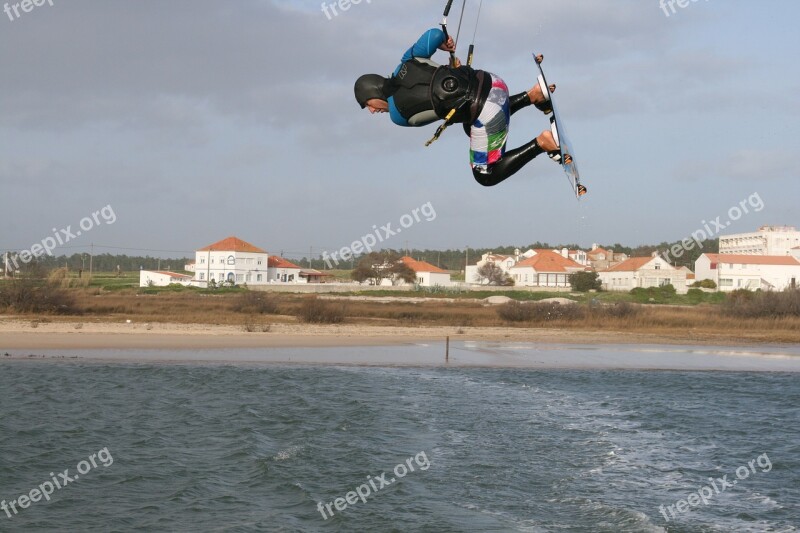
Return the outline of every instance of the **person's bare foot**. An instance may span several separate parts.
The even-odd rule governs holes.
[[[558,151],[559,147],[557,144],[551,131],[547,130],[539,135],[536,139],[539,145],[545,152],[549,152]]]
[[[547,101],[539,84],[537,83],[533,88],[528,91],[528,95],[533,105],[539,105]],[[556,85],[552,83],[549,87],[551,93],[554,93],[556,89]]]

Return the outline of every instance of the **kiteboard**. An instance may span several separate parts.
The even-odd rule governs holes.
[[[548,98],[552,112],[550,119],[552,132],[556,142],[560,147],[560,159],[559,163],[565,171],[570,185],[578,199],[588,192],[586,187],[581,184],[579,171],[575,160],[573,146],[566,133],[563,122],[561,118],[548,83],[541,65],[540,56],[534,53],[534,60],[540,72],[539,79],[540,85]]]

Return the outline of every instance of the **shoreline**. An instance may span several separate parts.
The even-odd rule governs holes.
[[[39,322],[34,328],[32,320],[0,318],[0,353],[19,350],[144,349],[155,350],[265,348],[319,348],[408,345],[423,342],[443,342],[448,335],[452,341],[493,341],[553,345],[625,345],[636,344],[659,345],[758,346],[796,346],[796,344],[771,341],[767,339],[743,339],[728,335],[649,333],[561,329],[494,327],[464,327],[436,326],[432,327],[376,326],[352,324],[335,325],[272,324],[268,332],[244,332],[241,326],[156,323],[60,322]]]

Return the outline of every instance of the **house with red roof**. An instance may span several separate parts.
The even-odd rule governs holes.
[[[800,279],[800,260],[792,255],[768,256],[764,255],[716,254],[702,254],[695,263],[695,269],[697,280],[711,279],[717,284],[718,290],[727,292],[739,289],[780,291],[799,287]]]
[[[521,260],[510,269],[510,274],[516,286],[537,287],[559,287],[566,288],[570,287],[568,278],[571,273],[586,271],[587,267],[560,253],[552,250],[533,250],[531,256]]]
[[[301,277],[303,268],[279,256],[269,256],[268,261],[268,280],[272,283],[306,283],[306,278]]]
[[[416,260],[408,256],[404,256],[400,260],[416,273],[416,283],[421,286],[426,287],[446,287],[452,284],[449,272],[424,261]]]
[[[627,254],[615,252],[612,250],[607,250],[594,243],[592,249],[588,252],[586,254],[587,263],[595,270],[599,272],[608,269],[621,263],[629,258]]]
[[[268,283],[268,262],[269,256],[266,251],[250,243],[236,237],[232,236],[204,247],[196,251],[195,266],[195,280],[204,283],[213,282],[217,284],[225,282],[238,284],[263,285]]]
[[[598,272],[602,285],[603,290],[616,291],[629,291],[635,288],[646,288],[672,285],[679,294],[684,294],[688,291],[687,284],[688,269],[678,269],[655,252],[651,257],[633,257],[609,268]]]

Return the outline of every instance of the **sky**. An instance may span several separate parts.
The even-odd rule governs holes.
[[[577,202],[561,169],[543,155],[497,187],[485,188],[473,181],[469,166],[468,138],[455,126],[430,148],[423,146],[436,127],[400,128],[385,115],[370,115],[353,100],[353,81],[363,73],[389,74],[418,35],[440,23],[445,2],[414,0],[364,0],[344,11],[319,0],[49,0],[29,11],[0,15],[0,251],[29,249],[49,237],[56,241],[54,255],[88,251],[177,257],[232,235],[293,259],[339,249],[389,223],[403,232],[385,237],[389,248],[458,249],[533,243],[620,243],[631,246],[683,239],[706,225],[724,234],[753,231],[765,224],[798,226],[800,75],[798,66],[800,3],[793,0],[701,0],[661,7],[658,0],[486,0],[477,26],[475,66],[502,76],[514,93],[531,88],[537,76],[530,52],[543,52],[548,80],[557,84],[556,101],[569,131],[588,196]],[[525,144],[549,125],[533,106],[513,116],[508,148]],[[475,29],[479,0],[468,0],[457,54],[464,58]],[[401,218],[424,206],[429,214],[400,229]],[[455,0],[449,30],[455,35],[462,4]]]

